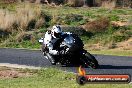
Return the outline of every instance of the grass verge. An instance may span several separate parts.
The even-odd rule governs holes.
[[[132,56],[132,50],[102,50],[98,51],[88,51],[93,54],[97,54],[110,55],[123,56]]]
[[[76,74],[66,72],[59,70],[55,68],[50,68],[46,69],[42,69],[34,72],[38,73],[30,77],[13,78],[9,79],[0,79],[0,88],[107,88],[105,87],[110,88],[114,87],[119,88],[131,88],[132,86],[131,84],[87,84],[83,86],[80,86],[80,85],[76,83]],[[28,71],[32,71],[30,70],[25,70],[26,72]]]

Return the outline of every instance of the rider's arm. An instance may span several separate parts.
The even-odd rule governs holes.
[[[58,55],[60,53],[56,50],[53,50],[53,44],[50,43],[47,45],[49,49],[49,53],[53,55]]]
[[[50,34],[47,32],[46,32],[44,40],[44,44],[48,47],[49,51],[49,53],[54,55],[58,55],[58,51],[57,50],[53,50],[53,45],[51,41],[52,41],[52,37],[51,34]]]

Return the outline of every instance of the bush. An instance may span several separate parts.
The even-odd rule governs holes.
[[[0,42],[1,44],[2,40],[6,40],[4,39],[8,38],[11,33],[12,32],[4,31],[1,29],[0,30]]]
[[[101,32],[106,30],[109,26],[110,22],[108,18],[107,18],[101,17],[103,18],[100,18],[94,21],[90,22],[88,22],[85,26],[86,31],[93,32],[93,33],[96,32]]]
[[[30,21],[29,22],[27,26],[27,30],[29,30],[34,29],[36,24],[36,20],[34,19],[33,19]]]
[[[44,20],[45,24],[42,26],[45,26],[47,28],[51,25],[51,21],[53,17],[46,12],[41,12],[40,18]]]
[[[16,36],[16,41],[21,42],[24,40],[31,40],[33,35],[31,34],[33,33],[22,32],[20,33]]]

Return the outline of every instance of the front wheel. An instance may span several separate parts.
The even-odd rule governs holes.
[[[81,60],[85,66],[85,67],[89,67],[89,66],[94,69],[97,69],[99,65],[97,60],[96,60],[94,56],[87,52],[83,54],[83,58]]]

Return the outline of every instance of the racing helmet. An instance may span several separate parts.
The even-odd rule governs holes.
[[[55,26],[54,25],[51,31],[52,36],[55,38],[60,38],[62,33],[62,30],[60,26],[58,25]]]

